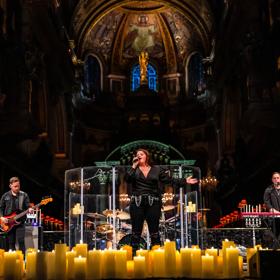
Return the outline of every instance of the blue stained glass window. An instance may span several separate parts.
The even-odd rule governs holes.
[[[157,73],[155,68],[150,64],[148,64],[147,71],[148,86],[150,90],[158,91],[157,86]],[[136,91],[140,86],[140,68],[139,63],[132,68],[131,91]]]

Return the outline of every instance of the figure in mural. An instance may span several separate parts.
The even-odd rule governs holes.
[[[140,73],[140,80],[141,84],[143,84],[147,83],[147,72],[148,60],[149,56],[148,58],[148,52],[142,51],[139,56]]]
[[[148,24],[148,16],[146,15],[140,15],[138,19],[138,23],[132,25],[130,31],[137,31],[137,35],[134,40],[132,44],[132,48],[138,53],[155,45],[154,40],[153,33],[155,33],[155,28],[154,24]]]

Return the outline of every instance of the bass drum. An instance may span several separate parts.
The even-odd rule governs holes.
[[[128,234],[123,237],[122,237],[118,243],[118,249],[119,249],[124,246],[126,245],[130,245],[131,247],[131,242],[132,234]],[[143,249],[147,249],[147,244],[144,238],[141,237],[140,241],[139,248]]]

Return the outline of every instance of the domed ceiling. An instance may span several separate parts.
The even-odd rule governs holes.
[[[112,73],[117,73],[128,68],[128,67],[137,62],[139,53],[144,50],[148,51],[150,60],[164,73],[172,73],[183,70],[180,68],[188,58],[191,53],[198,51],[207,57],[210,51],[211,43],[212,21],[210,9],[206,1],[196,1],[192,0],[186,1],[119,1],[80,1],[75,11],[73,19],[73,36],[77,44],[78,54],[83,60],[88,53],[98,54],[99,58],[109,67],[108,71]]]

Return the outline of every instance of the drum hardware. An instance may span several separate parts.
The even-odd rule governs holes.
[[[163,210],[164,212],[169,211],[175,209],[175,206],[173,205],[165,205],[167,206],[163,206]]]
[[[96,232],[103,234],[105,234],[112,233],[113,231],[113,226],[110,224],[100,224],[102,225],[98,225],[96,228]]]
[[[126,230],[132,230],[132,225],[124,222],[121,222],[120,228]]]
[[[107,218],[105,216],[96,212],[94,213],[86,213],[85,215],[91,218],[98,219]]]
[[[89,230],[91,229],[91,225],[92,227],[92,239],[94,242],[94,248],[97,248],[97,241],[101,240],[99,239],[101,238],[97,238],[97,233],[101,233],[98,231],[101,231],[102,228],[100,227],[104,226],[104,222],[102,225],[99,221],[96,220],[102,217],[103,219],[104,217],[104,216],[97,213],[87,213],[86,215],[91,218],[93,218],[94,221],[86,220],[85,223],[86,229]]]

